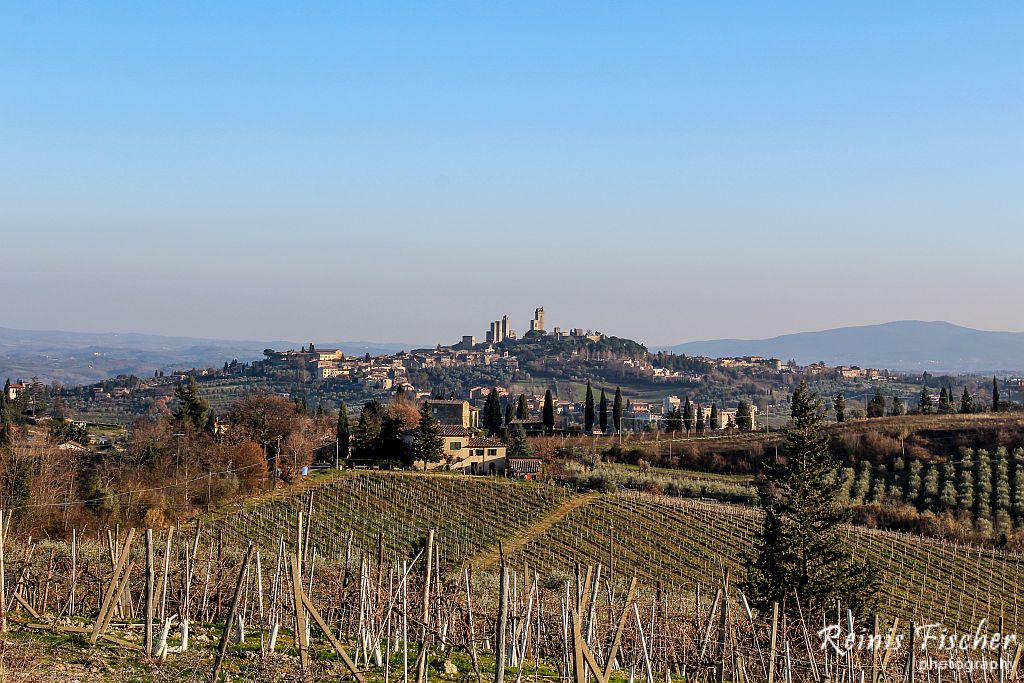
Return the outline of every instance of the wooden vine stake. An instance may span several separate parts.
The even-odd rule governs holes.
[[[210,678],[210,683],[215,683],[218,679],[224,656],[226,651],[235,617],[238,609],[244,579],[254,548],[254,543],[250,541],[240,569],[235,591],[215,658]]]

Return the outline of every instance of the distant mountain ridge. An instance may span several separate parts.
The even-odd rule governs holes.
[[[753,340],[727,339],[688,342],[672,346],[651,348],[681,354],[715,357],[758,355],[796,361],[802,365],[822,361],[831,366],[844,364],[896,370],[940,372],[1003,372],[1024,371],[1024,333],[976,330],[941,321],[928,322],[910,320],[782,335],[774,338]]]
[[[47,383],[54,380],[67,384],[88,384],[121,374],[152,375],[154,371],[200,367],[217,367],[230,360],[249,361],[261,358],[265,348],[284,349],[299,348],[303,343],[282,340],[268,341],[240,341],[130,333],[91,333],[56,331],[35,331],[0,328],[0,380],[37,377]],[[318,344],[322,348],[339,348],[351,355],[391,353],[418,345],[350,341]]]

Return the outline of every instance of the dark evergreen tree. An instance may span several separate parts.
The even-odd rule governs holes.
[[[506,403],[504,411],[504,426],[506,430],[511,427],[512,422],[515,418],[515,413],[512,402],[510,401]]]
[[[377,461],[390,467],[398,465],[410,468],[413,462],[411,450],[402,438],[403,424],[401,418],[385,415],[382,421],[377,450]]]
[[[687,434],[689,434],[693,429],[695,425],[694,407],[689,397],[687,397],[684,404],[682,414],[684,427]]]
[[[209,404],[200,394],[195,378],[190,375],[185,382],[178,385],[175,391],[175,396],[180,403],[175,413],[175,417],[185,425],[190,426],[197,430],[203,429],[209,408]]]
[[[543,408],[542,413],[542,418],[544,425],[546,431],[550,432],[553,430],[555,422],[555,415],[553,401],[553,397],[549,388],[545,393]]]
[[[595,409],[594,398],[591,383],[588,379],[585,399],[584,418],[585,431],[588,433],[592,432],[595,420]]]
[[[926,384],[923,385],[919,396],[918,409],[921,414],[931,414],[934,410],[934,404]]]
[[[215,412],[211,409],[207,415],[206,419],[205,428],[206,433],[212,437],[216,437],[217,427],[217,418]]]
[[[886,403],[880,389],[876,388],[875,394],[867,406],[867,418],[879,418],[885,416],[885,411]]]
[[[618,433],[622,428],[621,424],[623,415],[623,398],[621,388],[617,386],[613,402],[613,407],[612,414],[614,430]]]
[[[892,402],[891,415],[896,416],[901,416],[906,414],[906,406],[902,400],[898,396],[894,396]]]
[[[737,403],[736,420],[736,427],[741,431],[751,431],[753,428],[753,424],[751,404],[745,400],[741,400]]]
[[[371,400],[362,407],[359,417],[352,434],[352,456],[358,460],[377,460],[376,450],[379,445],[384,413],[384,406],[375,400]]]
[[[350,430],[348,420],[348,416],[346,402],[342,401],[339,407],[338,420],[336,430],[336,436],[338,444],[337,450],[339,459],[347,459],[349,455],[350,437]],[[336,468],[340,463],[335,463]]]
[[[424,403],[421,407],[419,413],[419,423],[413,432],[411,455],[413,462],[422,460],[425,471],[429,463],[436,463],[441,461],[443,455],[444,441],[440,433],[439,425],[428,404]]]
[[[945,386],[941,386],[940,393],[938,403],[938,413],[944,413],[948,412],[948,408],[950,399]]]
[[[1001,405],[999,389],[998,384],[996,377],[993,377],[992,384],[992,412],[1000,412],[1002,406]]]
[[[503,419],[501,406],[499,396],[496,388],[493,388],[485,402],[482,416],[484,429],[491,435],[496,435],[501,432]]]
[[[683,420],[681,411],[679,407],[674,407],[665,414],[664,419],[665,430],[667,434],[679,433],[683,428]]]
[[[605,389],[602,387],[599,402],[599,424],[602,433],[607,433],[608,429],[608,420],[609,416],[608,407],[608,402],[606,396]]]
[[[835,395],[833,402],[833,406],[835,413],[837,423],[844,423],[846,420],[846,413],[845,398],[842,392],[840,392]]]
[[[959,413],[969,414],[976,411],[976,405],[972,396],[966,386],[962,393]]]
[[[697,433],[703,433],[705,430],[705,412],[700,404],[698,402],[696,409],[696,415],[695,428]]]
[[[524,394],[520,394],[518,399],[515,418],[521,420],[529,420],[530,414],[527,400]]]
[[[797,606],[791,596],[795,590],[803,614],[816,613],[835,608],[839,601],[861,616],[871,611],[878,592],[877,573],[871,566],[854,560],[842,535],[842,526],[851,520],[851,512],[839,505],[839,493],[843,485],[839,472],[840,461],[830,453],[828,436],[823,434],[824,414],[821,401],[809,392],[806,383],[802,382],[793,395],[791,421],[785,432],[784,460],[766,463],[765,474],[769,483],[763,524],[755,539],[754,550],[746,559],[747,575],[742,587],[752,604],[762,613],[770,613],[773,603],[783,604],[790,613],[796,613]]]
[[[508,443],[507,454],[509,458],[520,458],[531,457],[533,453],[522,425],[517,424],[508,432]]]
[[[710,430],[715,431],[721,429],[720,418],[719,413],[716,402],[713,402],[710,413]]]

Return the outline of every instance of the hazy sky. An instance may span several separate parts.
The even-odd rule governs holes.
[[[1024,330],[1020,289],[1024,237],[1024,3],[681,3],[521,2],[427,3],[33,3],[0,5],[0,326],[91,331],[134,331],[231,338],[451,342],[506,312],[521,331],[537,305],[546,306],[549,326],[594,328],[656,344],[725,336],[751,337],[897,319],[942,319],[988,329]]]

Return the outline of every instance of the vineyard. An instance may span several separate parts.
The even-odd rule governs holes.
[[[557,488],[523,482],[403,473],[345,473],[314,489],[282,494],[217,513],[204,522],[224,535],[224,541],[253,539],[266,549],[276,548],[281,537],[288,538],[299,512],[309,515],[311,543],[326,559],[376,551],[382,533],[389,549],[412,555],[431,528],[435,529],[441,566],[455,572],[470,560],[477,568],[494,562],[499,540],[509,549],[507,558],[515,566],[527,565],[554,579],[579,563],[603,563],[612,577],[636,576],[649,584],[658,583],[670,591],[687,592],[721,574],[724,567],[740,577],[743,555],[751,546],[759,520],[757,511],[750,508],[639,494],[592,495],[572,506],[565,503],[582,497]],[[1003,614],[1008,628],[1024,627],[1019,608],[1024,559],[1017,555],[903,535],[850,527],[846,533],[856,556],[871,561],[881,574],[883,612],[907,620],[930,618],[965,627],[983,617],[994,623]]]

